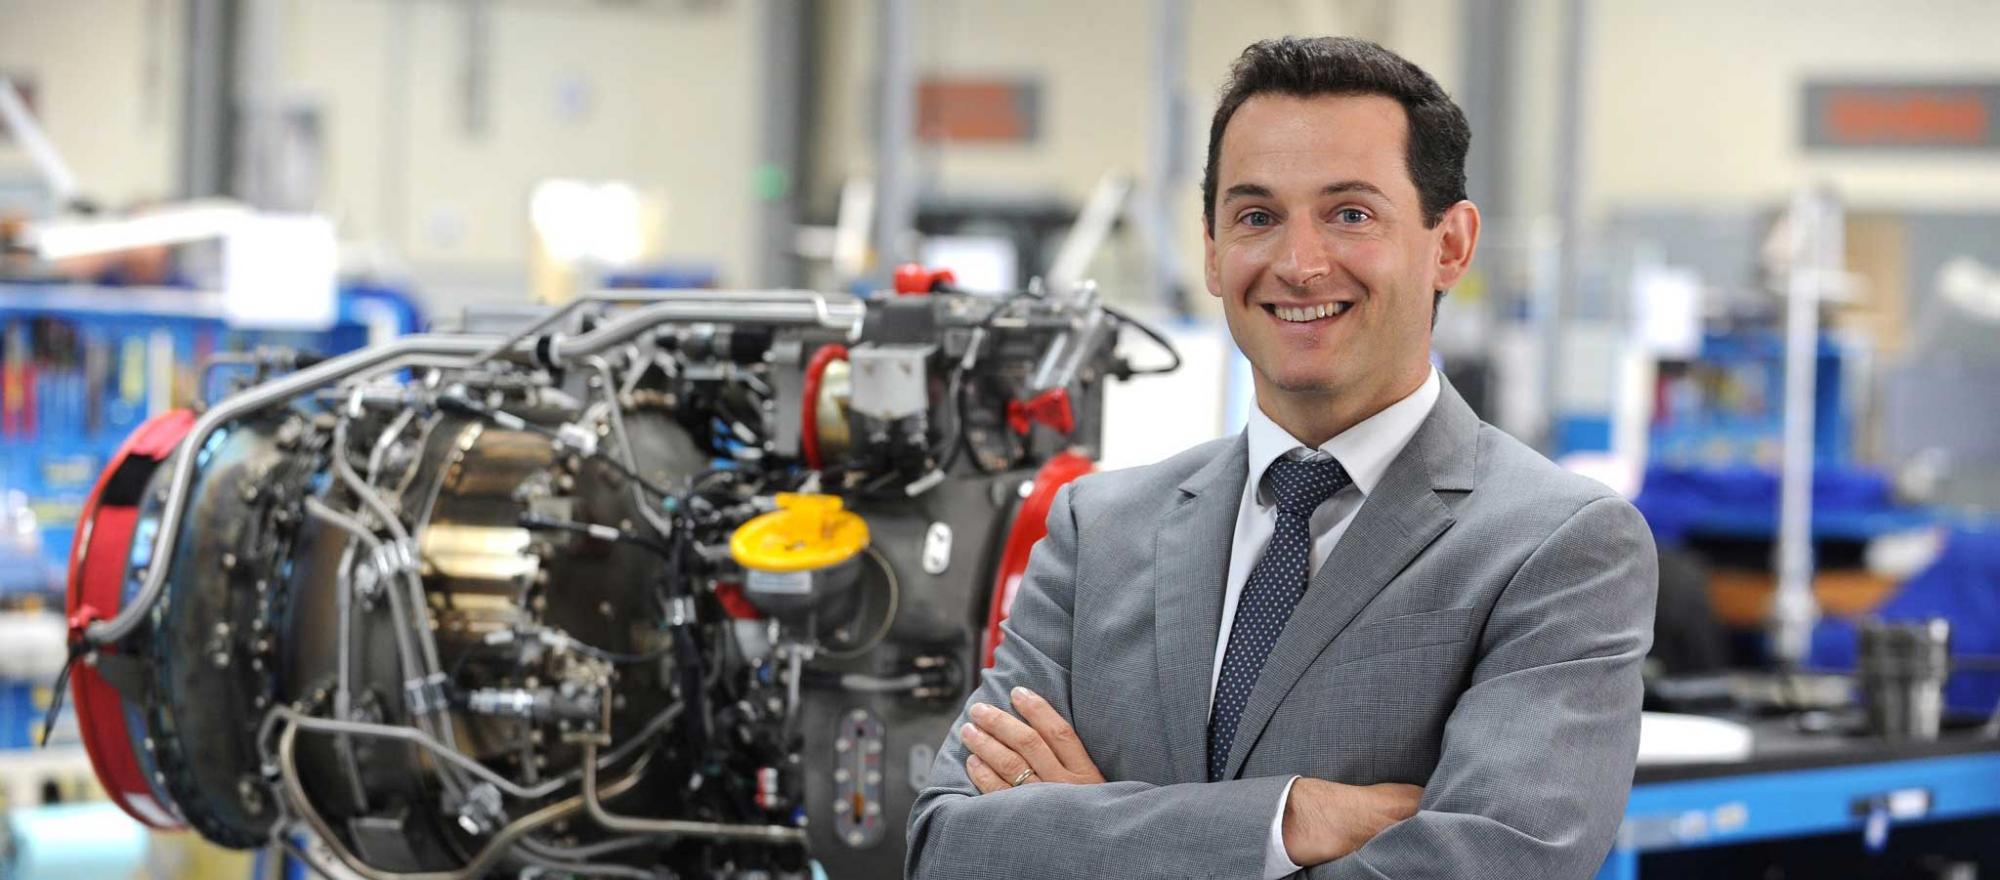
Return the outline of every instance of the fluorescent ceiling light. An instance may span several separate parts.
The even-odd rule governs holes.
[[[125,218],[102,220],[73,220],[51,221],[31,225],[27,232],[28,239],[43,259],[54,260],[154,246],[178,244],[221,237],[231,232],[251,216],[249,208],[228,200],[198,200]]]

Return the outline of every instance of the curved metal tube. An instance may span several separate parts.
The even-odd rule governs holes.
[[[426,334],[407,337],[331,359],[246,390],[220,402],[201,415],[181,443],[170,480],[152,557],[141,592],[113,618],[91,622],[84,631],[88,641],[95,644],[121,641],[139,626],[164,590],[196,465],[193,454],[214,431],[231,420],[357,374],[395,369],[411,365],[468,367],[480,362],[485,351],[518,347],[527,336],[459,335]],[[862,301],[849,298],[833,303],[825,295],[804,291],[734,294],[703,291],[704,298],[675,298],[635,308],[599,328],[567,342],[558,339],[552,353],[559,359],[591,356],[608,350],[658,325],[689,322],[752,323],[827,327],[858,334],[866,309]],[[439,355],[467,358],[462,364],[439,360]]]
[[[485,362],[505,352],[521,341],[554,326],[564,318],[587,304],[641,303],[670,301],[697,302],[706,299],[728,298],[742,302],[779,302],[824,301],[824,294],[809,290],[730,291],[709,289],[636,289],[595,291],[578,296],[522,329],[472,357],[473,365]]]
[[[601,353],[659,325],[681,323],[741,323],[824,327],[848,331],[850,337],[858,332],[867,309],[860,300],[848,299],[835,303],[817,295],[809,300],[769,302],[751,301],[730,302],[724,299],[665,301],[638,307],[617,316],[602,326],[573,339],[558,338],[551,352],[556,360],[568,360]]]
[[[616,796],[617,792],[605,791],[601,796],[597,788],[596,768],[596,745],[585,742],[583,759],[583,789],[581,797],[590,816],[608,830],[657,835],[694,836],[726,840],[741,840],[779,844],[803,844],[807,841],[804,829],[773,825],[728,824],[698,821],[653,819],[616,815],[605,809],[601,799]]]
[[[583,806],[584,796],[580,794],[556,802],[516,819],[495,833],[467,864],[456,870],[429,872],[386,872],[372,868],[353,854],[307,800],[297,769],[295,751],[298,726],[294,724],[286,728],[278,744],[278,761],[284,792],[293,809],[346,867],[369,880],[470,880],[479,876],[519,839],[535,829],[552,823],[575,813]],[[640,767],[607,788],[621,793],[637,785],[644,770]]]
[[[141,592],[112,619],[91,622],[84,632],[90,642],[100,644],[122,640],[139,626],[163,592],[192,482],[197,466],[193,452],[200,449],[214,431],[232,420],[371,368],[395,368],[408,356],[468,355],[491,343],[492,336],[453,336],[419,335],[404,338],[328,360],[242,392],[217,403],[198,418],[178,448],[150,563]]]

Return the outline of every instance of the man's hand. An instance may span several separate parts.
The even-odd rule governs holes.
[[[1024,688],[1016,688],[1010,693],[1012,704],[1026,722],[994,706],[976,703],[970,711],[973,722],[962,727],[961,738],[972,753],[965,762],[969,777],[983,794],[1034,782],[1093,784],[1105,782],[1071,725],[1044,698]]]
[[[1384,829],[1416,813],[1423,790],[1414,785],[1387,783],[1357,787],[1303,776],[1292,786],[1283,821],[1284,846],[1293,863],[1308,867],[1332,861],[1356,851]]]

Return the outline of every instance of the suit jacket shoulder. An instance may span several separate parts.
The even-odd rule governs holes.
[[[1081,478],[1072,484],[1070,501],[1080,525],[1102,516],[1141,515],[1155,519],[1162,509],[1160,505],[1178,500],[1177,487],[1230,453],[1243,440],[1240,434],[1206,441],[1153,464],[1094,473]]]
[[[1608,499],[1625,508],[1630,504],[1602,483],[1566,470],[1497,427],[1481,422],[1478,428],[1479,467],[1476,476],[1478,507],[1483,515],[1506,517],[1518,527],[1532,527],[1545,534],[1557,528],[1583,508],[1595,502]]]

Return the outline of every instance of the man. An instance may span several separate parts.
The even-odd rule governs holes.
[[[1568,474],[1477,418],[1427,360],[1436,306],[1472,260],[1481,221],[1463,191],[1468,130],[1462,113],[1421,69],[1374,44],[1348,39],[1286,39],[1255,43],[1238,59],[1213,120],[1203,194],[1207,284],[1253,369],[1257,403],[1245,434],[1209,443],[1152,466],[1090,477],[1059,493],[1012,610],[996,660],[940,754],[911,818],[908,872],[918,878],[1285,877],[1591,877],[1605,857],[1629,791],[1638,733],[1641,661],[1650,643],[1656,574],[1654,548],[1639,514],[1599,485]]]

